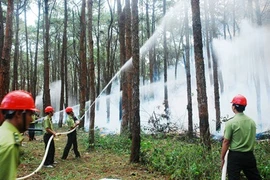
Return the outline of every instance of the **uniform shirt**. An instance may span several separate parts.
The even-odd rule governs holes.
[[[38,117],[34,114],[31,116],[33,120],[32,121],[30,124],[35,124],[37,122],[35,121],[37,118]]]
[[[0,180],[12,180],[16,179],[17,173],[17,168],[20,163],[20,149],[21,143],[23,139],[20,133],[15,126],[13,126],[10,122],[6,121],[5,121],[0,128]]]
[[[44,119],[43,125],[44,129],[44,133],[49,133],[45,130],[48,128],[52,130],[53,130],[52,118],[47,115]]]
[[[224,138],[230,140],[230,145],[229,149],[233,151],[244,152],[253,151],[255,142],[256,130],[256,125],[254,121],[243,113],[237,113],[231,120],[226,123],[225,127]]]
[[[73,117],[70,115],[68,115],[66,122],[69,128],[72,129],[75,125],[75,123]]]

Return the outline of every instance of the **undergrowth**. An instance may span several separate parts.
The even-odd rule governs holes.
[[[166,135],[162,134],[153,136],[144,134],[141,135],[140,164],[129,164],[131,141],[127,136],[123,136],[111,134],[105,135],[95,130],[95,148],[92,152],[88,150],[88,134],[82,131],[78,131],[78,143],[82,158],[76,159],[73,152],[71,151],[67,160],[63,161],[60,158],[66,143],[66,136],[60,136],[55,139],[56,150],[56,154],[55,158],[58,163],[55,168],[51,169],[42,168],[40,171],[28,179],[53,179],[57,180],[68,179],[83,179],[96,180],[105,178],[141,180],[147,179],[152,180],[166,180],[170,179],[179,180],[221,180],[220,160],[221,142],[213,141],[211,145],[211,151],[208,151],[200,145],[199,139],[190,139],[185,136],[173,135],[174,134]],[[40,163],[44,154],[44,145],[42,136],[37,136],[37,140],[28,142],[26,138],[23,148],[24,152],[21,163],[19,167],[18,178],[31,173]],[[255,145],[255,153],[258,168],[264,180],[270,180],[270,148],[269,141],[261,141]],[[245,179],[243,174],[241,180]]]
[[[221,178],[220,158],[221,142],[213,141],[211,150],[209,151],[204,148],[200,143],[198,139],[194,139],[190,141],[179,139],[177,135],[168,137],[162,136],[162,138],[149,135],[142,135],[141,142],[140,156],[141,164],[147,167],[149,171],[158,171],[163,174],[170,175],[171,179],[191,180],[195,179],[200,180],[217,180]],[[125,154],[129,154],[131,145],[131,141],[128,137],[117,135],[109,135],[103,136],[98,133],[96,135],[96,143],[95,145],[96,149],[103,148],[101,149],[106,149],[118,154],[124,153]],[[256,143],[255,155],[257,159],[258,167],[263,179],[270,179],[270,147],[268,142]],[[241,179],[245,179],[243,174]],[[88,143],[86,139],[84,143]]]

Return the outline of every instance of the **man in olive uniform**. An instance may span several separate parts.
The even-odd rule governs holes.
[[[62,159],[66,159],[70,150],[72,145],[73,145],[73,149],[76,158],[80,158],[80,154],[78,150],[77,140],[76,129],[67,135],[68,137],[67,143],[64,150],[62,157]],[[71,107],[67,107],[65,110],[68,116],[66,122],[70,130],[74,129],[78,124],[79,126],[79,122],[75,122],[77,119],[74,114],[73,109]]]
[[[35,130],[35,125],[37,122],[36,121],[38,118],[38,114],[36,113],[34,114],[33,114],[32,118],[34,119],[30,124],[29,129],[31,130],[28,130],[29,137],[29,141],[31,141],[36,140],[35,136],[35,132],[34,128]]]
[[[257,168],[256,160],[253,152],[255,143],[256,129],[256,125],[254,121],[243,113],[247,104],[247,101],[245,97],[241,95],[238,95],[233,98],[232,103],[232,110],[235,114],[235,116],[225,124],[224,138],[222,146],[221,156],[222,166],[224,165],[225,155],[228,149],[229,150],[228,157],[227,169],[228,175],[228,180],[240,180],[240,172],[243,171],[248,180],[261,180],[261,177]]]
[[[31,94],[25,91],[17,90],[18,91],[13,91],[7,94],[3,99],[0,106],[0,110],[2,111],[5,120],[0,128],[0,180],[12,180],[16,179],[17,173],[17,168],[20,163],[20,148],[22,140],[23,139],[21,133],[25,132],[28,128],[30,123],[33,121],[32,116],[36,111],[38,111],[35,107],[34,99],[32,98]]]
[[[54,110],[52,106],[47,106],[45,109],[46,116],[44,119],[43,126],[44,130],[44,134],[43,138],[45,145],[45,149],[47,148],[49,139],[53,136],[60,135],[56,133],[53,128],[52,117],[54,113]],[[55,148],[54,139],[52,139],[51,144],[50,142],[48,153],[44,163],[44,167],[53,168],[55,163],[57,163],[54,161],[55,153]]]

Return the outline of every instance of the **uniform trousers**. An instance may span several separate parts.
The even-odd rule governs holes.
[[[28,131],[29,135],[29,139],[30,141],[35,140],[35,131],[34,130],[30,130]],[[35,129],[35,123],[31,123],[29,126],[29,128],[34,129]]]
[[[260,180],[262,179],[257,168],[256,160],[254,155],[252,151],[248,152],[243,152],[231,151],[230,149],[228,156],[228,162],[227,166],[228,178],[230,180],[239,180],[240,178],[240,172],[243,171],[245,175],[248,180]]]
[[[72,133],[67,134],[68,137],[66,146],[65,147],[63,154],[62,159],[66,159],[68,155],[72,145],[73,145],[73,149],[75,156],[76,157],[80,157],[80,154],[78,150],[77,139],[77,134],[75,129]]]
[[[54,140],[53,138],[50,144],[47,156],[45,160],[44,165],[53,165],[54,161],[55,151],[55,147]],[[51,136],[54,136],[51,134],[45,133],[43,137],[43,138],[45,145],[45,150],[46,150],[48,143],[49,140]]]

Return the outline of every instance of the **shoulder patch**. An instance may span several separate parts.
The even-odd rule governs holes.
[[[14,140],[15,144],[20,146],[21,145],[21,141],[20,137],[18,133],[14,132],[13,134],[14,136]]]

